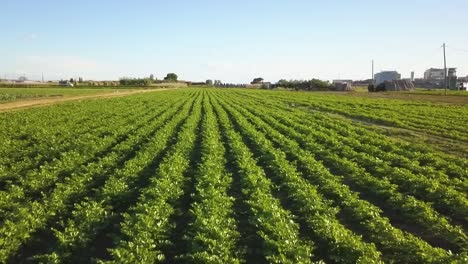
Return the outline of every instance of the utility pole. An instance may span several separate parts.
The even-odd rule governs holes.
[[[444,94],[447,95],[447,74],[446,57],[446,45],[447,44],[443,43],[443,49],[444,65]]]
[[[44,83],[44,75],[42,71],[42,83]]]

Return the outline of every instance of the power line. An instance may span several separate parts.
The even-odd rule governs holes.
[[[451,49],[452,50],[458,51],[461,52],[467,52],[468,54],[468,50],[465,49],[461,49],[450,46],[446,46],[446,47]]]

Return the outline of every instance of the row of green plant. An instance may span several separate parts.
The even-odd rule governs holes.
[[[37,257],[50,262],[60,263],[67,262],[88,262],[90,257],[94,252],[89,249],[92,242],[105,230],[111,227],[114,221],[132,205],[132,198],[145,189],[141,185],[145,178],[154,175],[153,167],[154,159],[165,151],[171,138],[188,116],[193,104],[193,99],[183,103],[182,109],[175,105],[168,120],[167,115],[161,117],[162,122],[156,128],[154,135],[148,135],[135,130],[135,138],[151,138],[146,144],[141,144],[137,153],[130,159],[126,161],[122,167],[112,171],[102,186],[84,200],[75,203],[71,217],[65,222],[58,226],[54,227],[55,243],[50,249],[48,253]],[[135,147],[137,142],[129,145]],[[148,127],[154,129],[153,124]]]
[[[52,164],[60,159],[62,155],[68,155],[73,152],[81,156],[89,156],[89,151],[96,145],[115,135],[119,135],[115,128],[125,125],[130,120],[139,119],[147,116],[154,117],[151,112],[160,109],[164,109],[164,105],[149,105],[144,102],[130,108],[129,106],[140,102],[132,98],[124,100],[112,100],[112,107],[102,107],[102,103],[88,101],[85,108],[76,103],[69,104],[59,107],[49,107],[18,112],[6,113],[0,116],[0,121],[3,128],[0,133],[4,140],[0,147],[0,182],[5,181],[9,184],[15,184],[18,179],[17,175],[24,175],[34,169],[38,169],[45,165]],[[128,110],[116,112],[114,108]]]
[[[145,128],[141,128],[142,135],[136,134],[131,136],[125,141],[114,147],[113,151],[106,156],[86,165],[82,171],[78,171],[69,175],[61,182],[56,183],[54,190],[49,194],[45,194],[39,201],[28,201],[15,208],[13,213],[5,219],[0,227],[1,238],[0,236],[0,261],[4,261],[11,257],[21,246],[28,241],[33,233],[37,230],[48,228],[47,223],[58,216],[57,214],[68,212],[70,205],[76,202],[87,195],[89,191],[97,181],[104,181],[108,177],[107,173],[111,172],[118,164],[122,163],[121,157],[129,158],[126,156],[138,147],[141,140],[145,139],[145,134],[155,129],[151,122]],[[172,110],[160,116],[159,122],[163,123],[174,113],[178,111],[178,107],[175,105]],[[122,190],[128,191],[127,186],[123,185],[118,182]],[[135,169],[133,166],[130,171],[130,176]],[[147,157],[154,157],[147,154],[146,152]],[[78,236],[83,235],[74,233]]]
[[[313,149],[316,154],[328,150],[333,151],[334,156],[339,156],[336,160],[333,156],[329,159],[331,168],[336,165],[336,163],[342,159],[344,164],[356,164],[352,165],[365,173],[365,167],[359,167],[359,161],[363,155],[367,161],[371,159],[367,153],[354,151],[344,144],[347,140],[340,141],[332,131],[320,132],[321,124],[311,121],[314,117],[303,115],[295,119],[292,114],[282,114],[276,111],[273,113],[270,106],[268,111],[262,115],[269,119],[271,125],[277,127],[290,130],[287,133],[297,134],[296,138],[301,141],[301,146],[305,147],[309,144],[318,144],[323,146]],[[416,183],[423,180],[432,184],[437,184],[437,186],[443,186],[449,189],[451,188],[437,182],[439,182],[437,177],[426,178],[425,175],[419,175],[419,179]],[[354,134],[350,133],[350,128],[346,128],[348,138],[357,138],[365,135],[365,130],[358,134]],[[378,161],[378,164],[372,164],[374,168],[386,163],[386,160],[372,159]],[[464,193],[457,193],[455,196],[458,201],[463,201],[464,197]],[[457,216],[464,212],[458,212],[458,207],[453,207],[447,211],[455,211]],[[429,228],[434,224],[430,220],[425,228]],[[388,177],[383,179],[387,182],[392,174],[383,174]],[[344,175],[349,176],[349,171],[345,171]],[[252,102],[252,105],[258,105],[258,102]],[[394,189],[399,186],[392,185]],[[257,109],[256,114],[261,114]],[[415,220],[421,220],[421,218],[415,218]],[[379,172],[373,171],[374,175]],[[440,221],[436,218],[434,222]],[[385,168],[391,167],[388,164]],[[435,174],[439,176],[444,174]],[[427,208],[426,205],[421,208]],[[441,223],[448,222],[446,220]],[[427,212],[427,209],[422,210]],[[435,213],[433,209],[430,210]]]
[[[98,132],[96,136],[90,131],[82,135],[78,135],[75,144],[82,143],[69,151],[63,149],[61,155],[51,161],[41,165],[36,169],[28,170],[24,173],[10,171],[11,175],[16,175],[15,181],[8,181],[4,191],[0,192],[0,210],[2,219],[8,215],[15,214],[15,210],[25,201],[38,200],[49,194],[52,189],[58,182],[62,182],[68,176],[81,173],[86,170],[86,164],[91,163],[105,157],[110,151],[118,149],[122,143],[131,142],[129,133],[133,131],[137,131],[143,128],[149,131],[152,126],[157,124],[162,120],[155,118],[162,115],[167,118],[171,118],[167,114],[163,115],[168,110],[167,105],[162,104],[160,110],[150,109],[148,114],[145,109],[135,109],[136,112],[130,111],[132,115],[131,122],[127,121],[130,117],[126,115],[121,118],[124,120],[117,120],[104,128],[100,127],[96,130],[102,130],[105,135]],[[47,147],[41,147],[38,143],[37,147],[41,149],[47,149]],[[124,158],[127,153],[121,152],[121,157]],[[17,167],[24,166],[24,163],[17,164]],[[96,120],[96,122],[102,122],[102,120]]]
[[[381,254],[376,248],[374,244],[367,243],[359,236],[354,233],[339,222],[337,218],[338,209],[331,206],[330,202],[322,197],[314,186],[307,182],[293,164],[288,161],[284,152],[274,147],[272,143],[237,111],[226,103],[224,101],[223,107],[230,115],[237,128],[256,152],[264,167],[268,167],[271,172],[271,177],[275,178],[279,189],[284,192],[287,197],[288,203],[296,215],[304,222],[307,227],[307,233],[313,234],[311,237],[321,252],[321,256],[327,261],[343,263],[377,263],[381,262]]]
[[[262,131],[294,160],[298,162],[298,168],[302,169],[306,178],[316,185],[325,196],[333,200],[344,212],[346,221],[355,226],[375,243],[383,253],[386,261],[392,261],[409,263],[424,262],[441,262],[448,261],[448,254],[442,250],[433,248],[425,242],[407,233],[393,227],[387,218],[381,216],[382,211],[377,207],[366,201],[359,199],[359,194],[351,191],[349,187],[341,183],[339,178],[329,172],[321,162],[317,161],[314,152],[304,151],[299,142],[304,142],[305,135],[297,132],[289,125],[275,125],[279,120],[265,114],[267,110],[252,103],[250,113],[245,109],[247,105],[244,101],[242,108],[237,107],[241,114],[248,117],[258,130]],[[432,231],[436,231],[440,239],[447,240],[452,243],[458,251],[465,248],[468,241],[461,228],[454,228],[448,224],[446,220],[438,218],[428,224],[437,224],[437,226],[426,225]],[[324,147],[317,144],[315,150]],[[450,227],[448,232],[443,228]]]
[[[468,141],[465,131],[464,123],[468,122],[467,116],[468,112],[466,108],[462,106],[435,104],[407,102],[403,103],[399,100],[392,100],[386,99],[385,103],[382,100],[358,98],[354,97],[345,97],[341,95],[313,95],[301,94],[301,96],[292,96],[283,92],[279,92],[270,96],[275,99],[324,112],[331,113],[336,113],[351,118],[357,119],[362,121],[409,129],[431,134],[435,136],[442,136],[457,140]]]
[[[206,96],[203,101],[203,118],[201,130],[202,135],[201,146],[201,161],[196,171],[193,198],[194,202],[191,206],[190,213],[192,219],[185,238],[188,242],[188,251],[184,258],[191,263],[240,263],[242,257],[241,252],[237,247],[240,237],[234,217],[234,198],[228,195],[228,190],[232,183],[232,179],[231,175],[227,173],[226,168],[225,149],[222,142],[218,123],[213,111],[211,104]]]
[[[359,151],[368,153],[390,162],[392,166],[401,167],[429,176],[436,174],[438,178],[449,178],[443,183],[466,186],[466,178],[468,163],[465,159],[463,159],[441,153],[436,153],[432,150],[422,146],[390,139],[389,137],[356,123],[351,123],[345,119],[334,117],[318,112],[311,113],[302,111],[293,107],[287,107],[275,100],[268,99],[263,96],[262,102],[272,108],[269,114],[277,116],[283,111],[290,114],[286,115],[292,121],[301,124],[315,126],[315,128],[326,133],[330,133],[335,139],[345,143]],[[308,122],[309,118],[313,121]]]
[[[452,187],[452,180],[442,174],[433,174],[431,175],[416,173],[404,168],[396,166],[387,162],[389,158],[384,155],[381,159],[376,158],[372,153],[357,151],[351,147],[346,145],[332,134],[322,134],[303,125],[296,122],[291,122],[287,125],[294,125],[309,135],[316,135],[315,138],[333,150],[338,154],[352,160],[358,165],[376,177],[381,177],[385,176],[390,182],[397,185],[399,191],[412,195],[419,199],[433,203],[435,208],[439,211],[451,217],[461,221],[466,221],[468,214],[468,201],[464,192],[461,192]],[[466,178],[461,181],[455,181],[459,187],[458,189],[463,189],[466,184]],[[353,138],[359,137],[354,135]]]
[[[395,140],[366,125],[328,111],[358,108],[365,112],[403,111],[408,106],[409,118],[415,118],[418,108],[429,110],[432,106],[422,104],[408,105],[399,101],[360,100],[330,95],[239,90],[201,89],[194,88],[137,95],[111,100],[69,103],[61,105],[0,114],[0,167],[0,263],[38,262],[43,263],[175,263],[308,263],[325,261],[331,263],[468,263],[468,237],[465,230],[467,219],[467,160],[419,145]],[[463,119],[450,112],[444,130]],[[308,105],[324,107],[311,109]]]
[[[6,175],[17,176],[8,181],[3,192],[0,192],[0,211],[2,216],[0,219],[7,216],[7,214],[15,214],[14,209],[26,199],[29,201],[41,199],[50,192],[57,183],[63,181],[67,176],[80,173],[86,168],[84,164],[92,163],[101,157],[105,157],[107,153],[120,143],[128,138],[129,133],[154,122],[154,113],[140,115],[142,109],[137,109],[136,112],[132,112],[135,117],[130,123],[125,116],[120,122],[115,122],[105,128],[105,131],[113,130],[111,135],[108,131],[105,136],[99,132],[95,133],[89,132],[80,135],[76,135],[76,140],[74,144],[81,144],[72,148],[66,147],[60,155],[49,162],[42,163],[38,168],[27,170],[24,173],[20,171],[16,172],[11,171]],[[14,164],[19,168],[27,165],[23,162]],[[37,149],[47,149],[47,147],[38,144]],[[162,107],[158,114],[162,114],[167,108]]]
[[[181,129],[177,136],[176,144],[171,147],[159,165],[154,175],[150,178],[149,183],[142,191],[137,203],[130,208],[128,212],[123,215],[123,221],[120,226],[122,234],[118,237],[117,246],[109,250],[114,260],[110,263],[159,263],[167,260],[163,249],[171,243],[170,238],[170,234],[174,227],[171,218],[175,212],[174,206],[183,195],[185,186],[188,180],[184,174],[188,169],[190,163],[191,153],[194,151],[197,134],[197,130],[201,117],[201,99],[197,99],[194,105],[193,110],[187,119],[182,125]]]
[[[259,246],[261,253],[261,257],[270,263],[311,263],[313,244],[300,238],[299,227],[291,213],[283,208],[280,201],[272,195],[273,183],[267,178],[263,169],[257,165],[257,163],[249,149],[244,143],[240,134],[236,132],[226,113],[216,100],[212,100],[223,134],[235,164],[238,175],[243,196],[243,202],[248,208],[248,222],[254,229],[261,242]],[[255,251],[255,249],[250,249],[250,251]]]
[[[338,153],[347,157],[355,162],[360,166],[376,176],[386,175],[392,183],[397,184],[401,191],[412,195],[418,198],[429,201],[434,203],[436,209],[460,221],[466,221],[468,210],[468,203],[464,191],[457,191],[465,189],[466,183],[466,177],[461,180],[454,180],[441,173],[429,175],[421,174],[416,174],[409,170],[388,163],[389,157],[384,154],[380,159],[372,153],[357,151],[353,149],[352,145],[345,145],[347,139],[340,139],[335,133],[328,131],[324,134],[319,131],[320,127],[315,124],[309,124],[309,126],[314,126],[317,128],[312,130],[306,125],[300,123],[307,123],[308,116],[303,115],[293,121],[288,120],[288,125],[293,126],[302,131],[308,135],[314,135],[316,139],[327,146],[331,147]],[[284,115],[279,114],[274,111],[269,113],[279,119],[284,119]],[[361,134],[351,135],[351,138],[358,138],[366,133],[359,133]],[[451,188],[454,184],[459,188]]]

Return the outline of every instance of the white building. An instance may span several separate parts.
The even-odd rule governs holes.
[[[430,68],[424,72],[424,79],[429,80],[442,80],[445,78],[444,69],[442,69]]]
[[[401,74],[400,74],[396,71],[383,71],[374,75],[375,83],[378,85],[386,81],[390,81],[399,80],[401,79]]]

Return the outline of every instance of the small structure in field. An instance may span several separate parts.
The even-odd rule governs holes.
[[[353,89],[352,82],[346,82],[348,81],[341,82],[333,81],[334,89],[336,91],[353,91]]]
[[[414,90],[415,88],[414,83],[409,80],[396,80],[392,81],[386,81],[385,84],[385,90],[388,91],[407,91]]]
[[[69,87],[73,87],[74,85],[73,83],[68,80],[62,80],[58,82],[59,86]]]
[[[410,91],[415,89],[414,83],[409,80],[405,79],[404,80],[400,80],[386,81],[376,86],[372,85],[368,85],[368,91],[371,92],[375,92],[396,91]]]
[[[450,68],[448,69],[447,78],[447,84],[448,88],[452,90],[456,90],[457,89],[457,85],[458,79],[456,75],[456,68]]]
[[[272,87],[272,86],[271,82],[265,82],[263,78],[259,77],[259,78],[252,79],[254,80],[249,84],[251,85],[247,85],[247,88],[260,89],[271,89]]]

